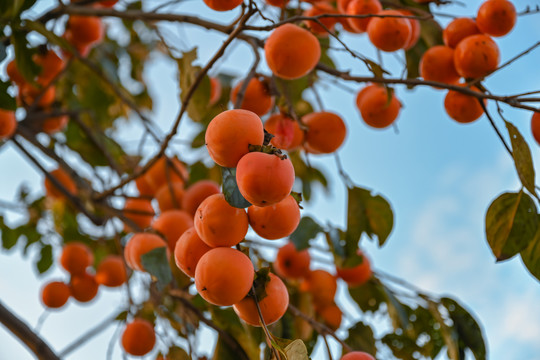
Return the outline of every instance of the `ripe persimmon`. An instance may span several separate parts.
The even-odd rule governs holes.
[[[292,279],[296,279],[304,277],[309,273],[310,257],[308,250],[306,249],[299,251],[296,248],[294,244],[289,242],[278,250],[275,262],[274,263],[274,269],[277,274],[285,278]]]
[[[411,26],[411,33],[409,38],[403,47],[404,50],[408,50],[414,47],[420,38],[421,32],[421,27],[420,23],[418,19],[408,18],[407,19]],[[400,10],[400,12],[404,15],[411,16],[416,15],[412,12],[408,10]]]
[[[342,268],[338,267],[336,268],[337,276],[344,280],[349,286],[359,286],[367,282],[371,278],[372,272],[370,262],[368,257],[359,250],[358,255],[362,257],[362,262],[358,265],[348,268]]]
[[[219,247],[210,250],[203,255],[197,264],[195,272],[195,282],[198,293],[207,301],[212,304],[220,306],[229,306],[240,302],[248,293],[252,286],[254,275],[254,269],[250,259],[243,253],[237,250],[230,248]]]
[[[488,36],[483,34],[469,36],[464,39],[456,46],[454,54],[454,63],[458,73],[465,78],[477,78],[486,76],[497,68],[499,61],[499,49],[496,43]]]
[[[216,11],[228,11],[233,9],[242,4],[243,0],[204,0],[205,4],[210,8]]]
[[[469,123],[474,121],[481,117],[483,113],[483,109],[476,97],[468,95],[466,95],[456,91],[450,90],[447,94],[444,101],[444,106],[447,113],[451,118],[461,123]],[[479,91],[477,87],[472,87],[472,90]],[[486,102],[484,98],[484,103]]]
[[[248,229],[248,218],[245,210],[231,206],[226,200],[224,195],[220,193],[209,196],[199,205],[194,218],[194,226],[200,238],[208,245],[212,247],[229,247],[237,244],[242,241],[246,234]]]
[[[87,268],[92,265],[94,261],[94,257],[92,252],[90,248],[83,243],[79,242],[71,242],[64,245],[59,260],[61,266],[72,275],[75,276],[80,275],[85,273]]]
[[[269,90],[269,86],[267,82],[256,77],[250,78],[250,80],[246,89],[241,103],[239,108],[251,111],[255,113],[259,116],[262,116],[270,111],[274,102]],[[242,89],[243,83],[241,80],[231,91],[231,102],[235,105],[237,100],[238,92]]]
[[[150,352],[154,348],[156,340],[154,328],[150,322],[140,318],[137,318],[127,324],[122,334],[121,341],[123,349],[129,354],[136,356],[142,356]]]
[[[68,285],[63,282],[57,281],[52,281],[43,286],[41,293],[41,300],[43,305],[49,308],[59,308],[65,305],[71,295],[70,289]]]
[[[120,286],[125,283],[127,279],[127,275],[125,266],[124,262],[120,256],[116,255],[108,255],[100,262],[97,268],[96,272],[95,279],[98,284],[103,285],[109,287],[116,287]]]
[[[217,103],[217,102],[220,98],[222,93],[222,87],[219,78],[214,77],[210,77],[210,94],[209,105],[211,106]]]
[[[54,102],[56,94],[56,90],[54,86],[49,86],[45,88],[41,87],[37,87],[29,83],[25,83],[20,86],[19,96],[24,105],[30,106],[37,105],[38,107],[45,108],[50,106]]]
[[[286,287],[282,280],[277,276],[269,272],[269,280],[265,285],[265,291],[266,295],[263,299],[258,299],[258,304],[265,324],[270,325],[278,321],[285,313],[289,304],[289,295]],[[254,326],[262,326],[254,299],[251,297],[245,297],[239,302],[233,305],[233,309],[239,317],[248,324]]]
[[[376,128],[385,128],[392,124],[397,118],[401,108],[401,104],[397,99],[393,91],[389,94],[389,90],[381,86],[375,85],[376,86],[371,86],[364,92],[359,92],[357,99],[357,106],[361,114],[363,120],[370,126]]]
[[[331,304],[317,310],[317,312],[324,322],[331,330],[336,331],[340,327],[342,319],[342,312],[340,308],[334,303]]]
[[[343,360],[375,360],[375,358],[371,355],[365,352],[358,351],[354,351],[346,354],[340,359]]]
[[[189,186],[185,191],[184,196],[182,202],[182,209],[194,216],[199,205],[208,197],[212,195],[220,193],[220,185],[210,180],[200,180]]]
[[[17,123],[14,111],[0,109],[0,140],[8,139],[14,134],[17,127]]]
[[[411,24],[409,20],[405,18],[395,17],[375,17],[368,23],[367,31],[369,38],[373,45],[379,49],[386,52],[392,52],[402,48],[406,45],[411,35]],[[381,15],[404,16],[399,10],[382,10],[377,15]]]
[[[242,157],[238,163],[236,174],[236,178],[239,191],[251,204],[262,207],[275,204],[286,198],[291,193],[295,178],[294,168],[289,158],[285,158],[272,154],[268,154],[260,152],[251,152]]]
[[[117,0],[103,0],[99,2],[99,5],[105,7],[112,7],[119,1]]]
[[[265,129],[274,136],[269,143],[280,149],[291,151],[299,147],[304,140],[304,133],[301,129],[297,121],[281,113],[277,113],[269,117],[264,124]]]
[[[347,129],[345,124],[341,117],[336,114],[331,112],[322,111],[320,112],[314,112],[306,115],[301,119],[308,128],[308,129],[305,135],[305,142],[304,147],[307,151],[315,154],[326,153],[324,154],[335,152],[342,144],[345,139],[347,133]]]
[[[346,9],[346,14],[351,15],[361,15],[376,14],[382,11],[382,6],[379,0],[353,0],[349,1]],[[355,30],[359,32],[365,32],[367,29],[369,23],[372,19],[372,17],[365,17],[363,18],[349,18],[347,19],[350,26]]]
[[[145,174],[147,184],[152,188],[154,194],[165,184],[178,182],[183,184],[187,181],[189,174],[184,164],[176,157],[169,158],[165,156],[162,156],[149,168]]]
[[[48,50],[44,55],[35,56],[34,61],[42,68],[40,73],[38,77],[38,81],[43,84],[47,85],[64,69],[65,63],[53,50]]]
[[[128,198],[125,202],[123,213],[125,217],[129,219],[142,229],[147,228],[151,223],[154,216],[154,210],[151,203],[151,200],[143,198]],[[128,224],[126,224],[126,231],[133,231]]]
[[[212,119],[207,128],[205,136],[205,142],[209,153],[212,159],[220,166],[232,168],[236,167],[240,158],[249,152],[249,145],[262,145],[264,140],[264,132],[262,122],[258,115],[250,111],[241,109],[233,109],[221,113]]]
[[[193,226],[193,216],[182,210],[175,210],[168,210],[160,214],[153,222],[151,226],[165,237],[168,243],[169,250],[173,251],[178,240],[185,231]]]
[[[71,38],[74,44],[85,45],[90,45],[101,41],[103,37],[103,26],[100,18],[92,16],[85,16],[71,15],[68,20],[67,24],[67,28],[70,32]]]
[[[138,191],[141,196],[152,196],[156,193],[155,192],[153,188],[148,182],[146,176],[146,174],[140,176],[135,179],[135,183]]]
[[[181,209],[184,195],[184,186],[183,182],[173,182],[171,183],[165,183],[159,188],[155,194],[155,198],[158,202],[159,208],[162,212],[173,209]]]
[[[66,127],[69,121],[69,117],[66,115],[61,115],[59,116],[49,117],[44,120],[42,124],[42,131],[45,133],[49,134],[53,134],[64,130]]]
[[[124,257],[128,266],[134,270],[145,271],[142,263],[141,256],[149,252],[150,251],[160,247],[167,247],[167,243],[159,236],[155,234],[147,233],[136,233],[128,242],[124,249]]]
[[[18,69],[15,59],[11,61],[10,61],[7,66],[6,68],[6,72],[10,80],[19,86],[20,86],[26,82],[26,81]]]
[[[531,119],[531,128],[532,134],[538,145],[539,144],[540,146],[540,112],[534,112]]]
[[[478,11],[476,21],[478,27],[481,32],[490,36],[499,37],[508,34],[513,28],[517,19],[517,15],[515,7],[510,0],[488,0],[483,2]]]
[[[434,46],[428,49],[423,55],[420,61],[419,67],[420,69],[420,75],[426,80],[431,81],[435,81],[450,84],[454,84],[458,82],[461,76],[458,74],[454,65],[454,50],[447,46],[438,45],[440,46]]]
[[[179,269],[183,271],[187,275],[193,278],[195,275],[196,268],[199,261],[202,256],[212,249],[212,247],[208,246],[205,242],[201,240],[196,231],[195,228],[191,227],[182,234],[176,243],[174,254],[175,262]]]
[[[316,37],[310,32],[295,25],[288,23],[278,27],[271,33],[266,42],[264,47],[266,60],[269,67],[276,76],[285,79],[297,79],[307,74],[314,69],[318,62],[321,54],[320,44]]]
[[[54,178],[69,194],[75,195],[77,188],[74,182],[68,174],[63,169],[59,168],[50,172],[50,176]],[[65,198],[64,192],[60,189],[47,177],[46,177],[44,181],[44,186],[46,191],[46,195],[52,198],[61,199]]]
[[[317,22],[313,20],[306,20],[305,23],[308,28],[315,34],[321,36],[328,36],[328,31],[333,31],[334,27],[337,22],[337,18],[333,17],[326,17],[318,19],[320,23],[324,25],[324,27]],[[333,6],[327,2],[323,1],[318,1],[313,3],[313,6],[309,8],[304,11],[303,16],[309,17],[313,17],[321,15],[332,14],[336,14],[337,12]]]
[[[459,42],[467,37],[481,33],[474,19],[465,17],[457,18],[451,21],[446,27],[443,31],[443,40],[446,46],[454,48],[459,44]]]
[[[288,195],[285,199],[273,205],[264,207],[260,207],[253,205],[248,208],[248,213],[249,223],[255,232],[260,236],[266,239],[272,240],[286,237],[293,233],[300,221],[300,210],[297,202],[292,195]]]
[[[301,284],[300,289],[302,291],[306,291],[311,293],[315,306],[322,308],[332,303],[337,290],[337,284],[335,276],[324,270],[313,270],[307,274]]]
[[[84,274],[77,275],[72,276],[69,284],[71,295],[74,299],[80,302],[88,302],[95,298],[98,292],[99,285],[96,281],[95,276],[88,273],[82,273]]]
[[[282,8],[286,6],[288,2],[288,0],[266,0],[266,3],[272,6],[278,7]]]

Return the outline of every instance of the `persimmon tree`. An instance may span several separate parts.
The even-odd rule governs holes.
[[[486,238],[498,262],[519,255],[530,273],[540,279],[539,200],[530,148],[516,126],[502,116],[506,106],[530,113],[533,137],[540,143],[539,90],[526,89],[514,95],[486,87],[484,80],[540,46],[538,41],[503,64],[495,37],[508,36],[521,15],[537,15],[539,7],[516,6],[505,0],[487,0],[467,17],[455,19],[444,29],[439,23],[449,1],[365,0],[310,2],[267,0],[205,0],[213,15],[203,18],[176,11],[180,1],[50,1],[22,0],[0,3],[0,61],[5,65],[0,86],[0,139],[17,149],[21,157],[44,175],[42,196],[34,197],[22,186],[16,200],[26,213],[25,221],[14,226],[6,213],[0,219],[2,247],[7,250],[21,243],[41,254],[35,266],[44,275],[55,261],[66,271],[65,281],[44,282],[40,300],[47,309],[62,308],[68,301],[91,302],[102,286],[125,288],[125,308],[113,321],[126,323],[119,340],[127,354],[165,359],[203,359],[191,343],[204,323],[217,337],[212,359],[308,359],[318,341],[325,344],[331,359],[329,342],[337,342],[345,359],[370,359],[385,351],[400,359],[435,358],[444,353],[451,359],[464,359],[466,352],[478,360],[487,358],[485,342],[478,321],[455,299],[429,294],[395,276],[380,271],[360,245],[367,237],[382,247],[391,237],[395,215],[389,198],[357,185],[339,159],[339,149],[346,138],[355,139],[347,120],[321,102],[317,93],[325,79],[355,89],[350,95],[367,127],[382,129],[394,126],[397,117],[408,117],[398,93],[420,86],[447,93],[441,109],[460,124],[486,117],[515,164],[522,190],[504,193],[486,206]],[[178,66],[179,111],[164,134],[153,121],[153,100],[143,73],[157,52]],[[328,171],[311,163],[313,158],[334,155],[339,176],[347,188],[345,227],[302,214],[301,208],[309,208],[315,184],[328,188]],[[335,301],[338,280],[347,283],[349,295],[363,313],[378,313],[393,325],[385,333],[373,332],[374,324],[362,320],[345,329],[341,325],[342,310]],[[0,303],[0,321],[40,359],[59,359],[43,338]],[[223,39],[218,47],[206,50],[204,42],[190,51],[179,51],[163,31],[163,25],[200,27]],[[249,68],[240,76],[224,72],[218,66],[239,42],[253,50]],[[372,60],[342,39],[345,32],[368,38],[380,55]],[[137,150],[129,150],[118,129],[120,119],[129,119],[138,129]],[[193,135],[182,153],[174,146],[181,124],[188,122]],[[338,68],[336,58],[351,56],[363,70],[357,72]],[[381,61],[392,52],[405,59],[399,69],[386,68]],[[333,274],[319,268],[317,253],[331,254]],[[290,239],[272,259],[266,250],[282,238]],[[154,330],[158,321],[172,337],[163,340]],[[197,55],[203,50],[214,54],[202,62]],[[498,114],[488,112],[488,103],[495,103]],[[507,129],[499,128],[494,117],[499,116]],[[341,326],[348,336],[336,335]],[[134,283],[141,294],[132,294]]]

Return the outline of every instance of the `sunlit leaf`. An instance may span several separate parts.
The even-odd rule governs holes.
[[[506,121],[505,123],[508,130],[511,141],[512,149],[512,154],[518,175],[524,187],[532,194],[536,194],[535,183],[535,173],[534,166],[530,150],[528,145],[519,131],[514,125]]]

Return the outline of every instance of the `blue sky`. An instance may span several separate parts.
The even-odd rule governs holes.
[[[399,276],[429,292],[456,297],[470,309],[481,323],[488,343],[489,359],[534,360],[540,355],[540,283],[527,273],[518,257],[497,265],[485,239],[484,216],[490,202],[502,192],[518,190],[519,183],[511,160],[485,117],[472,124],[464,125],[455,123],[443,111],[444,92],[426,88],[418,88],[412,91],[397,86],[397,95],[404,105],[396,129],[374,130],[363,124],[354,106],[354,94],[362,85],[348,84],[354,93],[329,85],[320,88],[325,109],[339,113],[346,121],[349,131],[345,144],[339,152],[344,166],[355,183],[385,195],[391,201],[395,214],[395,228],[385,247],[379,249],[368,241],[363,241],[375,268]],[[27,259],[20,258],[20,248],[0,253],[0,299],[31,325],[35,325],[43,310],[39,302],[39,288],[45,281],[65,277],[57,267],[42,277],[36,277],[30,260],[37,255],[30,253]],[[54,349],[59,351],[90,327],[117,310],[122,300],[122,291],[105,289],[94,302],[85,306],[70,302],[65,310],[53,312],[44,323],[41,332]],[[164,131],[168,129],[178,110],[176,76],[174,65],[157,56],[146,74],[156,99],[155,119]],[[493,93],[503,95],[538,89],[540,53],[538,49],[490,78],[485,84]],[[19,184],[24,181],[37,193],[42,191],[42,176],[10,146],[0,148],[0,168],[10,169],[10,175],[1,177],[0,199],[11,201]],[[303,212],[337,224],[345,224],[345,189],[338,177],[332,176],[330,193],[317,192],[314,203]],[[502,63],[540,39],[539,14],[519,17],[515,30],[505,37],[498,39]],[[180,28],[165,26],[164,33],[179,49],[188,50],[199,44],[201,61],[210,57],[223,39],[208,31],[186,26]],[[251,59],[250,49],[241,43],[226,54],[230,62],[219,62],[215,70],[236,73],[240,77],[247,73]],[[104,358],[109,341],[115,329],[111,327],[73,353],[68,359],[89,359]],[[505,107],[505,116],[518,127],[531,146],[536,170],[540,170],[538,145],[533,142],[529,129],[530,113]],[[0,358],[31,359],[29,353],[0,326]],[[188,1],[179,9],[208,18],[220,17],[225,21],[233,15],[213,12],[194,1]],[[344,39],[351,47],[369,57],[377,57],[365,36],[344,35]],[[340,52],[334,56],[339,67],[360,75],[366,73],[362,64],[345,56]],[[447,6],[439,10],[458,15],[474,15],[481,1],[467,1],[467,7]],[[336,174],[333,156],[322,156],[311,160],[326,169],[327,174]],[[341,289],[338,302],[348,310],[352,319],[363,319]],[[398,75],[396,55],[384,56],[384,65]],[[126,124],[123,140],[136,139],[138,128]],[[191,131],[186,120],[180,128],[179,138],[188,138]],[[537,1],[515,1],[518,11]],[[175,144],[174,152],[184,154],[185,148]],[[120,351],[116,342],[113,359],[120,358]],[[319,350],[313,358],[324,359]],[[504,130],[500,119],[496,119],[498,126]],[[494,103],[488,107],[495,114]],[[259,70],[267,71],[263,63]],[[449,19],[441,19],[443,25]]]

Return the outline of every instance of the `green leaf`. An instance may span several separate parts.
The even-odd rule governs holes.
[[[353,326],[349,329],[349,333],[348,337],[345,341],[349,346],[355,350],[359,351],[363,351],[375,356],[377,352],[376,343],[373,331],[370,326],[360,321]]]
[[[323,232],[323,228],[314,220],[308,216],[302,217],[298,226],[294,232],[289,236],[290,240],[295,246],[298,251],[306,249],[309,247],[309,240],[314,239],[319,233]]]
[[[222,167],[222,182],[223,180],[222,190],[226,200],[232,206],[238,208],[245,208],[251,205],[241,194],[237,185],[236,176],[236,168],[228,168]]]
[[[456,301],[450,298],[442,298],[440,303],[446,307],[457,331],[460,342],[463,342],[465,346],[471,350],[476,360],[485,360],[487,355],[483,334],[481,329],[474,317]]]
[[[387,300],[388,298],[387,304],[387,308],[388,314],[393,323],[394,329],[400,328],[403,329],[407,329],[409,325],[408,313],[407,313],[406,309],[402,303],[394,296],[392,292],[383,285],[382,286],[386,294]]]
[[[191,358],[185,350],[179,347],[175,346],[170,348],[166,357],[167,360],[191,360]]]
[[[493,253],[498,261],[502,261],[510,258],[526,248],[534,238],[537,232],[539,219],[538,219],[536,206],[532,198],[521,190],[519,193],[505,193],[501,195],[493,201],[488,210],[486,216],[486,237]]]
[[[271,269],[268,267],[264,267],[255,272],[255,277],[253,283],[253,288],[254,286],[256,296],[259,303],[267,296],[266,287],[270,280],[269,274]]]
[[[536,233],[535,238],[531,242],[527,248],[520,253],[523,262],[526,267],[531,274],[539,280],[540,280],[540,226]]]
[[[505,121],[506,126],[508,130],[512,146],[512,154],[517,172],[523,186],[532,194],[536,194],[535,187],[535,173],[534,166],[530,150],[528,144],[515,126],[509,122]]]
[[[355,301],[363,312],[375,312],[379,310],[381,305],[387,302],[387,296],[386,291],[383,285],[379,282],[372,279],[360,286],[350,287],[348,289],[352,299]]]
[[[177,60],[180,78],[181,100],[183,101],[188,94],[190,88],[194,84],[199,73],[202,69],[198,66],[194,66],[193,64],[197,58],[197,48],[195,48],[190,51],[183,53],[181,58]],[[210,98],[210,81],[208,76],[204,76],[203,80],[199,84],[189,102],[187,109],[188,116],[195,122],[199,122],[203,120],[208,110],[208,106]]]
[[[16,101],[7,91],[10,84],[9,82],[5,82],[1,80],[0,81],[0,108],[2,109],[14,111],[17,109]]]
[[[33,83],[35,78],[39,73],[41,71],[41,67],[36,64],[33,60],[33,56],[35,53],[35,49],[28,48],[29,45],[26,38],[26,34],[22,31],[14,31],[11,41],[14,46],[16,66],[21,74],[28,82]]]
[[[45,244],[41,249],[40,253],[40,257],[37,263],[36,262],[36,267],[39,273],[39,274],[43,274],[45,272],[52,266],[53,262],[52,250],[52,246],[48,244]]]
[[[149,273],[157,278],[158,283],[158,287],[162,288],[169,284],[172,280],[172,275],[167,254],[167,247],[158,247],[146,253],[141,256],[141,262],[145,270]]]
[[[116,321],[126,321],[129,313],[127,310],[119,313],[115,318]]]

